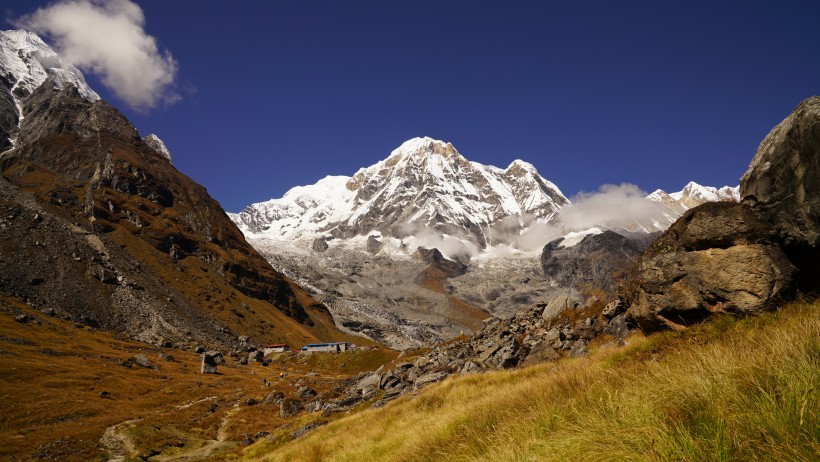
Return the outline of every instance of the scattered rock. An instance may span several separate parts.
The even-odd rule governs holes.
[[[33,319],[32,317],[26,314],[21,314],[14,317],[15,321],[19,323],[25,324],[29,322]]]
[[[542,316],[545,320],[550,320],[555,318],[565,310],[577,308],[579,304],[578,300],[572,296],[567,294],[560,294],[553,298],[546,306],[543,311]]]
[[[201,370],[200,371],[201,374],[217,374],[217,365],[222,363],[224,360],[222,353],[215,351],[209,351],[202,354]]]
[[[312,246],[313,251],[318,252],[323,252],[327,250],[329,246],[328,245],[325,238],[323,237],[318,237],[313,241]]]
[[[271,405],[277,405],[281,402],[284,397],[284,393],[280,391],[274,391],[267,394],[261,403]]]
[[[302,401],[296,399],[288,398],[283,398],[280,402],[280,416],[284,418],[296,415],[297,414],[304,409]]]
[[[304,435],[310,431],[316,428],[327,424],[327,421],[317,421],[304,426],[295,431],[291,435],[292,439],[296,439]]]
[[[147,368],[151,368],[154,366],[153,365],[150,361],[145,354],[138,354],[136,355],[130,360],[134,363],[142,367]]]
[[[296,393],[296,397],[303,400],[311,398],[316,396],[317,392],[312,388],[305,386],[303,386],[298,389]]]

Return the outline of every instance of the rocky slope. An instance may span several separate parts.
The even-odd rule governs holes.
[[[13,147],[0,153],[2,208],[0,267],[0,290],[45,310],[54,310],[71,319],[119,332],[129,337],[155,343],[196,344],[233,344],[247,335],[260,342],[284,341],[298,344],[304,341],[348,338],[336,329],[326,308],[273,268],[250,246],[216,201],[200,186],[176,170],[162,154],[145,143],[128,120],[108,104],[49,74],[30,92],[17,91],[37,79],[18,75],[18,67],[3,68],[3,74],[17,79],[3,81],[4,91],[14,94],[19,111]],[[37,64],[44,54],[21,52],[35,77],[41,74]],[[30,34],[12,33],[12,37],[25,36],[25,43],[42,44]]]

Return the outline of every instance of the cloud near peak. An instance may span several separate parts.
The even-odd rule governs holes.
[[[14,21],[16,26],[50,37],[54,42],[54,47],[64,61],[98,76],[104,85],[131,108],[143,112],[151,109],[162,103],[173,103],[180,98],[172,87],[179,67],[169,52],[159,50],[155,39],[144,31],[145,17],[141,8],[130,0],[61,0]]]

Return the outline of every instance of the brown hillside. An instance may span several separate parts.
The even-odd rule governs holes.
[[[242,334],[262,343],[283,341],[295,344],[318,340],[340,340],[348,338],[336,329],[328,310],[288,279],[274,270],[247,242],[216,201],[203,188],[177,170],[142,141],[133,126],[118,112],[103,101],[91,103],[81,98],[72,86],[60,91],[45,83],[24,102],[24,114],[18,147],[0,156],[4,193],[2,199],[2,249],[0,290],[28,300],[34,306],[62,310],[75,318],[147,341],[231,343]]]

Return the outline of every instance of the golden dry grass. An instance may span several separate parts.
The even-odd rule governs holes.
[[[219,367],[219,375],[199,375],[200,357],[194,353],[172,349],[161,349],[142,343],[118,340],[109,332],[90,329],[43,315],[8,297],[0,298],[0,360],[0,459],[30,460],[43,458],[61,460],[104,460],[113,454],[99,441],[107,428],[131,420],[136,421],[119,429],[133,447],[127,454],[132,457],[145,456],[155,452],[170,455],[191,451],[220,436],[227,441],[213,457],[219,460],[230,457],[238,441],[262,431],[274,433],[284,426],[299,423],[279,418],[279,406],[243,404],[251,397],[259,401],[269,392],[280,391],[291,397],[300,381],[321,393],[330,391],[350,374],[396,357],[396,353],[385,349],[364,351],[348,356],[340,354],[324,360],[294,357],[290,362],[276,362],[267,368],[255,363],[239,367],[235,359],[228,358],[227,364]],[[145,354],[156,368],[122,367],[116,361],[129,359],[139,353]],[[41,319],[41,325],[15,323],[9,306]],[[160,352],[174,356],[175,362],[166,362],[158,357]],[[99,394],[104,391],[111,395],[105,398]]]
[[[244,450],[245,460],[298,461],[667,461],[735,460],[820,461],[820,303],[804,304],[796,303],[774,314],[741,320],[725,318],[682,332],[635,338],[622,351],[600,351],[589,358],[546,364],[520,370],[496,372],[451,379],[430,387],[412,399],[400,399],[383,408],[361,412],[318,429],[299,440],[274,447],[261,443]]]

